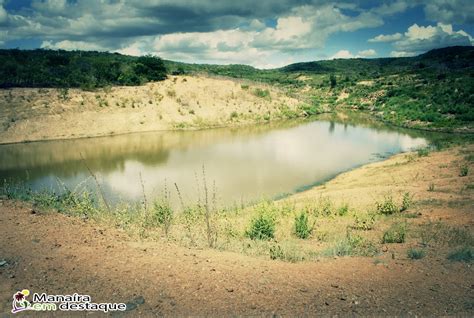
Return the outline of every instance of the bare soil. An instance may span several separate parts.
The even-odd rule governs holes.
[[[92,137],[137,132],[180,129],[196,129],[221,126],[233,126],[253,123],[280,116],[282,106],[294,110],[299,102],[273,87],[255,83],[245,84],[236,80],[211,78],[202,76],[171,76],[167,80],[134,87],[111,87],[94,91],[85,91],[78,89],[17,88],[0,90],[0,144],[17,142]],[[255,93],[257,89],[268,90],[269,95],[261,98]]]
[[[284,315],[289,316],[354,315],[474,315],[474,274],[470,263],[452,262],[446,259],[448,247],[432,250],[421,260],[408,260],[405,244],[392,244],[378,257],[351,257],[325,258],[312,262],[289,263],[245,256],[239,254],[208,249],[200,250],[184,248],[164,241],[152,242],[133,241],[124,233],[110,227],[55,213],[32,213],[29,204],[3,199],[0,206],[0,259],[8,262],[0,268],[0,312],[8,316],[13,293],[26,287],[33,292],[90,294],[95,302],[130,302],[142,295],[145,301],[123,315],[133,316],[192,315],[226,316],[235,315]],[[426,222],[441,219],[448,224],[462,226],[472,231],[474,225],[473,210],[472,174],[459,178],[459,166],[464,160],[462,151],[458,148],[411,159],[402,154],[380,163],[372,164],[344,174],[326,184],[290,198],[297,201],[317,196],[321,193],[362,205],[373,200],[372,196],[381,191],[407,189],[413,192],[418,203],[417,211],[422,215],[415,222]],[[429,183],[435,183],[438,191],[427,191]],[[437,200],[437,205],[423,204],[428,199]]]

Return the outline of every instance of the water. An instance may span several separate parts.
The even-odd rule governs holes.
[[[126,201],[139,201],[143,199],[143,188],[149,201],[161,195],[165,187],[170,191],[173,204],[179,204],[174,184],[178,185],[185,203],[192,203],[203,197],[203,166],[210,196],[216,193],[218,203],[225,205],[240,204],[266,198],[272,198],[296,191],[328,179],[341,172],[393,154],[428,145],[428,140],[417,132],[401,131],[381,126],[376,127],[366,123],[345,123],[332,120],[294,121],[269,125],[228,129],[145,133],[97,138],[6,145],[0,146],[0,179],[22,180],[35,189],[60,189],[62,184],[70,189],[89,187],[95,191],[96,185],[87,168],[96,175],[106,195],[111,202]]]

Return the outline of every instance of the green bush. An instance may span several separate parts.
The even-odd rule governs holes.
[[[411,205],[413,200],[412,201],[412,197],[409,192],[405,192],[402,199],[402,203],[400,208],[400,212],[406,211]]]
[[[397,223],[399,224],[393,224],[388,230],[384,232],[382,239],[382,243],[404,243],[406,238],[406,233],[407,231],[406,224],[402,223]]]
[[[251,221],[250,228],[246,232],[246,236],[253,240],[269,240],[274,238],[275,226],[275,221],[273,216],[267,213],[261,213]]]
[[[161,201],[157,201],[154,203],[153,216],[153,223],[163,227],[164,230],[166,235],[168,234],[173,218],[173,211],[169,203],[170,202],[168,202],[164,200],[159,200]]]
[[[375,224],[375,217],[374,213],[359,213],[361,214],[357,214],[354,216],[355,220],[353,225],[352,228],[359,230],[366,230],[364,231],[372,230]]]
[[[343,204],[338,208],[337,212],[339,216],[344,216],[348,214],[349,210],[349,204],[345,203]]]
[[[465,165],[461,167],[460,170],[459,176],[462,177],[467,176],[469,172],[469,167],[466,165]]]
[[[419,149],[418,149],[417,153],[419,157],[424,157],[428,156],[430,151],[429,152],[429,148],[421,148]]]
[[[385,196],[383,201],[379,202],[376,202],[376,206],[377,212],[381,214],[388,215],[393,214],[399,212],[399,209],[395,203],[392,197],[393,196],[388,195],[386,196]]]
[[[413,260],[417,260],[423,258],[426,254],[424,250],[422,249],[418,249],[410,248],[407,252],[408,259],[409,258]]]
[[[265,98],[270,96],[270,93],[268,89],[264,89],[256,88],[253,93],[254,93],[254,95],[261,98]]]
[[[311,234],[313,230],[313,226],[309,226],[308,215],[303,210],[299,215],[295,217],[295,232],[294,232],[297,237],[301,239],[307,239]]]
[[[376,246],[370,241],[362,236],[353,234],[349,231],[348,231],[345,238],[339,241],[333,246],[323,252],[323,255],[328,256],[373,256],[377,254],[378,250]]]

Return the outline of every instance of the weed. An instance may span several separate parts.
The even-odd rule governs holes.
[[[353,229],[362,230],[369,231],[367,230],[372,230],[375,224],[375,214],[373,213],[357,213],[359,214],[355,214],[354,218],[355,218],[354,224],[352,226]]]
[[[254,95],[261,98],[265,98],[270,97],[270,93],[268,89],[264,89],[256,88],[253,92]]]
[[[426,254],[424,250],[423,249],[419,249],[411,248],[407,251],[407,255],[409,259],[416,260],[423,258]]]
[[[279,259],[283,259],[284,258],[284,254],[282,249],[280,245],[275,245],[271,246],[269,251],[270,253],[270,258],[273,260]]]
[[[464,246],[450,253],[447,258],[452,261],[465,262],[472,262],[474,259],[474,250],[472,247]]]
[[[249,85],[245,84],[242,84],[241,87],[243,90],[248,90],[249,89]]]
[[[234,118],[238,118],[239,115],[238,114],[236,111],[232,111],[234,112],[231,112],[230,117],[231,120],[236,119]]]
[[[406,211],[411,205],[413,200],[413,196],[408,192],[406,192],[403,194],[402,203],[400,208],[400,212]]]
[[[344,203],[338,208],[337,213],[340,216],[344,216],[348,214],[349,210],[349,205],[348,203]]]
[[[429,148],[421,148],[417,150],[417,153],[419,157],[424,157],[428,156],[430,152]]]
[[[378,213],[386,215],[390,215],[399,212],[399,209],[395,203],[392,196],[390,195],[386,195],[383,200],[384,201],[378,202],[376,202],[376,208]]]
[[[250,227],[245,233],[248,238],[255,240],[269,240],[274,238],[275,228],[275,216],[274,207],[270,207],[268,203],[264,203],[259,205],[256,209],[258,214],[251,221]]]
[[[384,232],[382,239],[382,243],[404,243],[406,238],[407,227],[405,223],[396,223],[391,226],[388,230]]]
[[[428,187],[427,191],[432,192],[435,190],[435,186],[434,183],[430,183]]]
[[[460,171],[459,176],[462,177],[467,176],[469,172],[469,167],[467,165],[463,165],[460,169]]]
[[[331,247],[323,252],[322,254],[326,256],[372,256],[377,255],[378,251],[375,245],[370,241],[359,235],[354,235],[348,230],[345,238],[337,242]]]
[[[294,232],[297,237],[301,239],[305,239],[309,238],[313,230],[314,226],[309,226],[308,215],[303,210],[299,215],[295,217],[295,228]]]
[[[152,218],[152,225],[158,225],[162,226],[166,236],[168,236],[169,230],[171,226],[173,218],[173,211],[168,201],[166,200],[158,200],[160,201],[155,201],[154,206]]]
[[[421,243],[426,246],[432,244],[455,246],[459,246],[466,245],[470,246],[474,245],[474,236],[467,230],[463,228],[453,227],[441,222],[431,222],[420,225],[418,234],[421,240]]]

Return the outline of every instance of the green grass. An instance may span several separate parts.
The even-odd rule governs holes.
[[[407,255],[409,259],[416,260],[423,259],[421,258],[425,257],[426,253],[423,249],[419,249],[411,248],[407,251]]]
[[[382,243],[404,243],[406,239],[407,231],[407,225],[404,223],[396,223],[391,226],[388,230],[384,232],[382,239]]]
[[[461,262],[472,262],[474,259],[474,249],[471,247],[464,246],[450,253],[447,258],[452,261]]]

